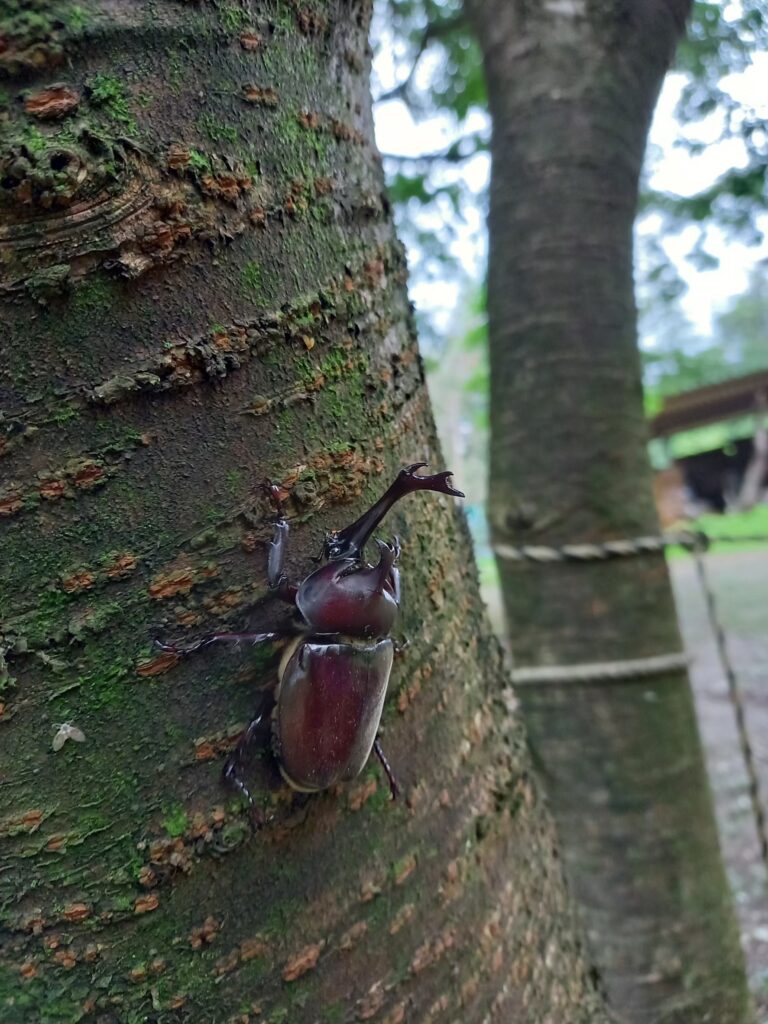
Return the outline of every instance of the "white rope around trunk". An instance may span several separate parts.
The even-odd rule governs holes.
[[[673,672],[687,667],[690,660],[683,652],[677,652],[643,658],[621,660],[606,662],[584,663],[572,665],[547,665],[517,668],[512,668],[513,685],[525,685],[554,684],[573,682],[606,682],[641,678]]]

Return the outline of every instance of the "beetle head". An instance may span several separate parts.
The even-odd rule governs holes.
[[[323,549],[323,557],[328,561],[341,559],[349,556],[345,551],[344,544],[338,540],[339,536],[338,532],[332,532],[325,538]]]

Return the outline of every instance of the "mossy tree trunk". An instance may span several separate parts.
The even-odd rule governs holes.
[[[687,0],[562,0],[533,4],[518,0],[474,0],[469,4],[483,49],[493,122],[489,276],[492,430],[489,517],[496,544],[561,544],[642,536],[658,532],[647,459],[632,277],[632,234],[641,164],[653,106],[689,7]],[[566,863],[613,1010],[623,1021],[740,1022],[745,1016],[745,986],[738,938],[723,870],[686,674],[678,672],[639,682],[526,686],[519,691],[534,752],[541,766],[562,836]],[[532,565],[498,560],[515,661],[519,666],[566,665],[642,658],[681,650],[666,566],[660,554],[606,563]]]
[[[387,524],[403,541],[405,657],[396,665],[384,718],[386,744],[406,794],[395,806],[377,769],[297,810],[261,761],[252,782],[274,823],[252,836],[244,806],[221,788],[221,768],[275,663],[275,652],[213,649],[178,664],[150,642],[236,625],[268,630],[286,619],[266,589],[266,551],[275,512],[262,484],[279,482],[293,530],[289,569],[297,577],[311,564],[324,530],[350,522],[404,462],[440,462],[407,300],[403,253],[393,235],[370,125],[366,0],[321,3],[152,0],[11,0],[0,20],[2,262],[0,576],[3,687],[0,711],[0,1017],[3,1022],[258,1022],[602,1021],[570,917],[550,826],[532,779],[519,724],[506,710],[503,667],[480,608],[466,529],[449,499],[423,494],[404,502]]]

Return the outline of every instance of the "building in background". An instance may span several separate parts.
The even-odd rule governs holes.
[[[663,526],[683,517],[693,517],[702,512],[723,512],[730,509],[745,510],[765,500],[768,487],[768,434],[766,430],[768,415],[768,369],[665,398],[661,411],[650,420],[651,451],[656,473],[655,488],[657,505]]]

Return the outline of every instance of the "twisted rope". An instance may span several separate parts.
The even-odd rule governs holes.
[[[512,680],[515,685],[531,685],[572,682],[611,682],[664,674],[687,667],[690,659],[681,651],[652,657],[606,662],[588,663],[566,666],[540,666],[512,669]]]
[[[731,535],[710,536],[702,531],[691,530],[598,542],[574,543],[554,546],[538,545],[513,545],[501,543],[494,545],[493,549],[497,556],[512,561],[527,561],[546,563],[599,561],[662,552],[670,546],[681,546],[690,551],[706,550],[714,543],[753,543],[768,542],[768,534],[743,536]]]

